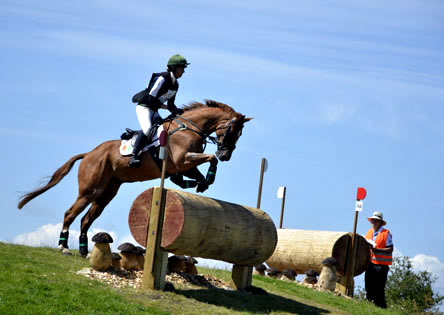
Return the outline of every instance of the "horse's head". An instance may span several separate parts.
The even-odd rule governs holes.
[[[205,104],[197,102],[192,103],[184,107],[186,117],[199,124],[199,119],[201,122],[199,129],[206,135],[216,132],[217,142],[217,147],[216,156],[221,161],[229,161],[234,150],[237,142],[242,133],[244,123],[249,121],[253,118],[247,118],[243,115],[235,111],[234,109],[227,105],[213,100],[206,100]],[[204,113],[198,112],[202,110],[206,112]]]
[[[216,130],[217,142],[217,149],[216,154],[217,158],[221,161],[229,161],[231,157],[232,153],[236,147],[236,144],[239,138],[242,134],[242,130],[245,122],[249,121],[253,118],[247,118],[243,115],[236,113],[235,117],[234,117]]]

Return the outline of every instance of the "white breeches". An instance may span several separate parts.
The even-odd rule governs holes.
[[[143,106],[137,105],[136,108],[136,112],[138,119],[139,123],[144,134],[147,136],[150,129],[152,125],[152,120],[155,115],[159,116],[158,112],[155,112],[148,108]]]

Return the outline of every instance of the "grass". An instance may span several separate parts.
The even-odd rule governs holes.
[[[88,262],[79,256],[63,256],[57,250],[48,248],[37,248],[0,243],[0,314],[70,314],[74,313],[83,314],[138,314],[143,313],[166,314],[162,311],[142,304],[130,303],[120,294],[97,281],[90,281],[82,276],[75,274],[75,272],[88,266]]]
[[[89,266],[89,262],[74,252],[74,256],[63,256],[54,248],[38,248],[0,243],[0,314],[159,314],[244,314],[261,313],[284,314],[288,313],[301,314],[394,314],[389,311],[377,308],[369,303],[348,299],[324,292],[318,292],[293,283],[257,276],[253,276],[253,286],[264,289],[268,294],[257,294],[217,289],[207,289],[187,285],[175,284],[176,292],[145,291],[127,288],[117,289],[75,273],[79,270]],[[231,272],[226,270],[215,270],[198,266],[199,273],[212,275],[222,280],[229,282],[231,278]]]

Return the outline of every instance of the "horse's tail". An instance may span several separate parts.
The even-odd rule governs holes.
[[[24,195],[22,197],[18,205],[18,209],[20,209],[30,201],[41,194],[45,192],[60,182],[69,172],[73,166],[76,161],[80,159],[83,159],[86,153],[82,153],[73,157],[69,160],[54,173],[49,181],[46,185]]]

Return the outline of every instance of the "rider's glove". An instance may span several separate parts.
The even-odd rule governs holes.
[[[185,112],[183,111],[185,110],[177,108],[173,110],[172,113],[177,116],[181,115]]]

